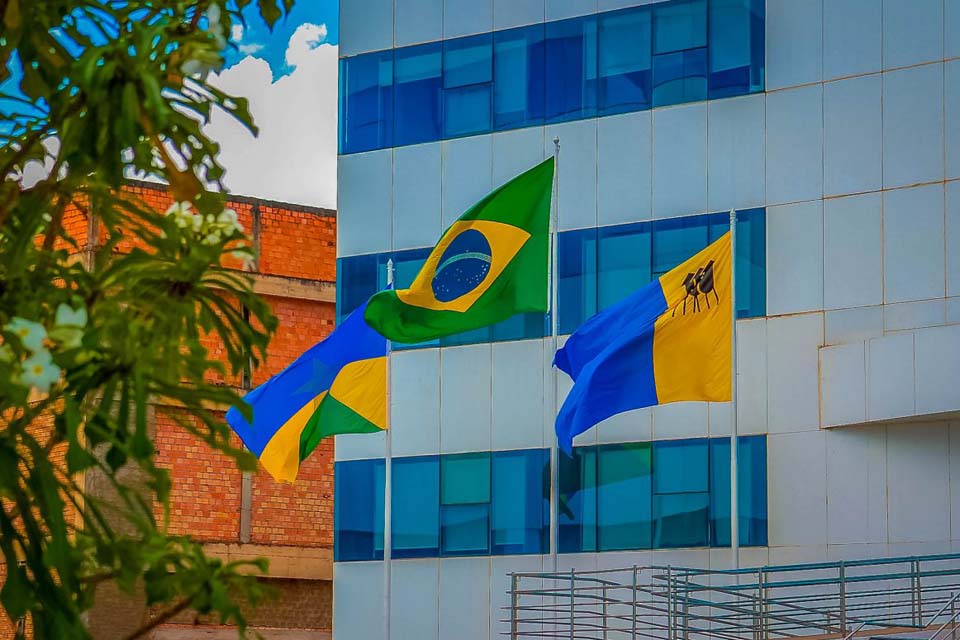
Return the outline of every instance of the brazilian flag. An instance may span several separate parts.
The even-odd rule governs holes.
[[[368,324],[385,337],[400,343],[417,343],[487,326],[524,312],[546,312],[548,308],[549,225],[554,166],[551,158],[500,186],[474,205],[446,230],[409,288],[383,291],[369,299],[365,315]]]

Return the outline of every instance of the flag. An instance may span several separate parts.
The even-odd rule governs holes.
[[[613,415],[643,407],[680,401],[727,401],[731,400],[732,330],[731,240],[729,231],[702,251],[622,301],[594,316],[580,327],[555,354],[554,364],[569,375],[574,383],[557,416],[555,426],[559,445],[570,454],[574,437]]]
[[[253,424],[249,423],[235,407],[227,411],[227,422],[275,480],[291,482],[295,480],[300,464],[326,436],[350,433],[371,433],[386,429],[386,401],[387,341],[367,325],[364,319],[365,304],[351,314],[333,333],[304,353],[285,369],[245,396],[244,400],[253,410]]]
[[[371,326],[389,339],[404,343],[417,343],[490,325],[522,312],[545,312],[547,308],[549,226],[554,160],[550,158],[499,187],[474,205],[446,230],[409,288],[383,291],[373,296],[367,306],[365,317]]]

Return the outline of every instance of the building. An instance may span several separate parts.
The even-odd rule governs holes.
[[[559,322],[561,334],[683,260],[726,229],[727,211],[738,210],[738,313],[741,562],[749,566],[947,552],[960,545],[960,390],[960,1],[942,0],[346,0],[342,1],[337,313],[344,315],[385,284],[386,259],[396,261],[398,286],[406,285],[443,229],[486,192],[552,154],[559,137]],[[579,438],[576,459],[561,464],[558,505],[549,504],[549,456],[555,407],[550,326],[542,316],[528,316],[468,334],[396,351],[392,356],[393,508],[391,629],[394,638],[490,640],[502,634],[510,572],[662,565],[729,567],[729,405],[684,402],[617,416]],[[384,592],[382,495],[385,440],[380,434],[337,437],[334,635],[338,640],[382,638]],[[548,535],[551,510],[560,520],[555,568]]]
[[[332,605],[333,486],[333,442],[325,442],[303,463],[296,485],[278,484],[262,469],[255,474],[242,474],[231,461],[185,431],[164,410],[155,410],[149,415],[159,464],[171,470],[170,532],[204,542],[209,553],[227,559],[266,557],[270,562],[268,580],[279,596],[274,600],[266,600],[247,618],[251,626],[270,640],[293,640],[330,637]],[[221,380],[240,389],[266,381],[333,329],[335,318],[335,258],[336,212],[329,210],[232,195],[227,201],[251,236],[257,257],[253,270],[255,288],[268,302],[281,323],[268,349],[268,358],[252,374],[252,380]],[[108,583],[98,589],[95,606],[87,616],[94,638],[119,638],[140,626],[149,616],[142,599],[125,596]],[[196,636],[202,629],[205,638],[236,638],[236,628],[217,626],[217,621],[186,614],[152,632],[154,640],[172,640]],[[77,209],[69,210],[65,225],[88,261],[103,241],[96,222]],[[157,210],[165,211],[173,201],[161,185],[137,181],[128,188]],[[12,638],[15,625],[0,615],[0,638]],[[88,491],[97,492],[87,476]],[[210,344],[211,352],[217,354],[217,344]]]

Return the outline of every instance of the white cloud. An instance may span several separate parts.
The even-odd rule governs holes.
[[[205,127],[206,134],[221,144],[220,161],[226,169],[225,184],[233,193],[332,208],[336,206],[337,100],[338,55],[336,46],[321,43],[326,36],[326,25],[301,25],[291,37],[286,54],[287,63],[295,67],[291,73],[275,81],[267,61],[249,56],[217,76],[211,74],[210,81],[228,93],[248,97],[253,118],[260,129],[259,137],[254,138],[237,122],[222,112],[215,113],[210,124]]]
[[[244,28],[242,24],[238,23],[234,23],[231,27],[231,39],[236,42],[238,42],[242,40],[244,32]]]
[[[239,44],[237,48],[238,48],[239,52],[247,56],[252,55],[258,53],[265,48],[265,45],[261,43],[251,42],[253,43]]]

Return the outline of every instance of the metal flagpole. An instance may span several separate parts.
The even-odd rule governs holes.
[[[550,225],[551,261],[551,294],[550,301],[552,350],[555,355],[558,349],[558,311],[557,304],[558,292],[558,245],[559,171],[560,139],[556,136],[553,140],[555,146],[554,155],[554,178]],[[552,560],[552,569],[555,573],[558,569],[558,526],[559,504],[559,450],[557,438],[554,437],[550,448],[551,476],[550,511],[550,552]],[[551,366],[552,380],[552,401],[553,409],[551,417],[555,422],[558,409],[558,371],[556,367]]]
[[[736,210],[730,209],[730,236],[731,250],[730,289],[732,322],[731,349],[732,370],[731,375],[731,398],[730,491],[731,498],[730,511],[730,532],[732,564],[733,569],[739,569],[739,551],[738,482],[738,428],[737,405],[737,337],[736,320],[737,316],[736,295]]]
[[[392,452],[391,395],[390,391],[391,379],[391,359],[392,344],[389,338],[386,342],[386,418],[384,484],[384,539],[383,543],[384,581],[384,640],[391,640],[391,623],[392,561]],[[387,260],[387,287],[392,289],[394,282],[394,264],[392,258]]]

